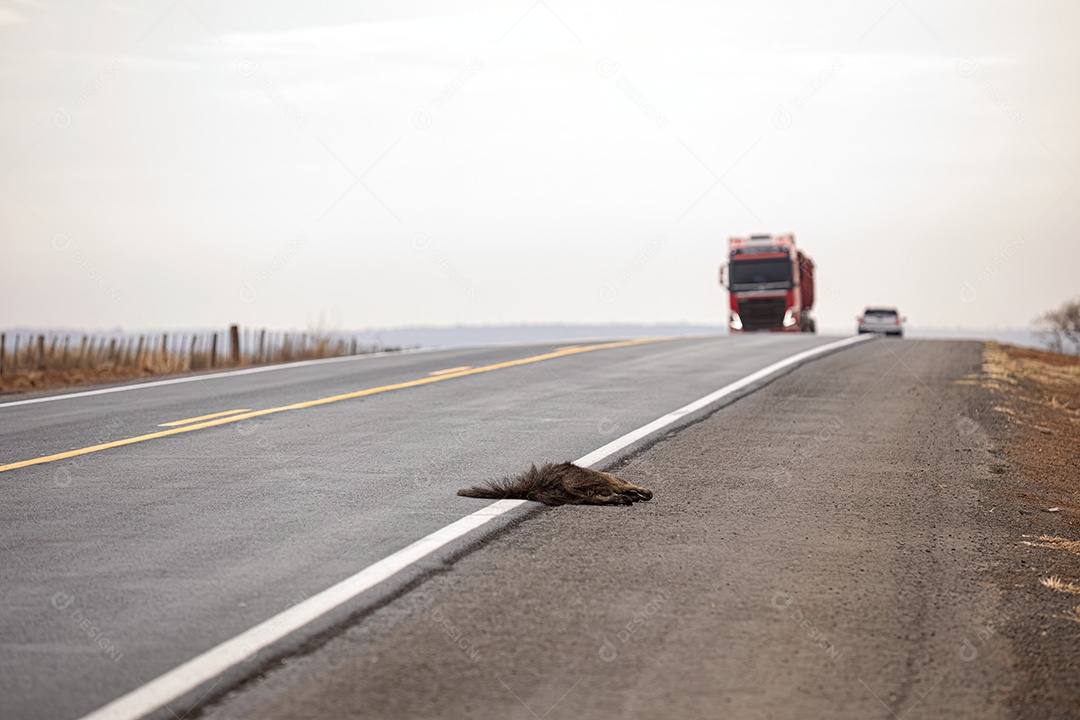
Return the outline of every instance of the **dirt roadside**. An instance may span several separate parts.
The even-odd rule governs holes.
[[[1080,358],[987,342],[980,373],[959,382],[983,390],[977,396],[981,426],[988,434],[990,451],[997,461],[990,467],[997,477],[995,498],[1001,505],[1002,521],[1009,525],[1020,547],[1021,557],[1010,566],[1003,566],[998,582],[1009,621],[1003,629],[1018,656],[1018,687],[1009,704],[1016,718],[1080,717],[1080,495]]]
[[[15,396],[20,393],[26,393],[67,388],[77,389],[85,386],[115,384],[149,378],[160,378],[171,377],[168,372],[156,372],[148,368],[138,367],[114,367],[110,366],[92,369],[36,370],[26,370],[0,376],[0,400],[5,399],[4,395]]]
[[[1080,557],[1041,537],[1073,538],[1074,509],[1058,484],[1031,483],[1032,467],[1056,468],[1049,450],[1026,456],[1028,431],[1076,450],[1046,418],[1027,422],[1021,410],[1036,391],[981,343],[876,341],[812,363],[631,458],[617,473],[656,492],[654,501],[624,509],[570,507],[544,511],[308,653],[285,661],[202,711],[209,718],[419,717],[536,718],[680,717],[795,718],[1075,718],[1080,694],[1075,671],[1077,624],[1071,616],[1079,598],[1039,582],[1052,574],[1080,581]]]

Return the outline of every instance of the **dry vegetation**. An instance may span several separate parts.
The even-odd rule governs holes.
[[[1073,582],[1063,580],[1055,574],[1050,576],[1040,579],[1040,583],[1045,587],[1060,592],[1077,595],[1080,595],[1080,586]]]
[[[369,353],[396,349],[361,344],[354,338],[331,334],[320,330],[308,333],[284,333],[231,328],[225,333],[163,333],[148,335],[75,336],[68,334],[26,336],[0,334],[0,392],[22,392],[228,368]]]
[[[1011,431],[1004,452],[1030,483],[1028,499],[1049,508],[1056,507],[1080,528],[1080,440],[1080,357],[1026,348],[987,343],[984,351],[983,382],[996,392],[997,402],[995,411],[1006,417]]]
[[[1050,350],[1059,353],[1064,352],[1070,345],[1074,354],[1080,354],[1080,297],[1065,302],[1057,309],[1044,313],[1035,320],[1034,327]]]
[[[1033,527],[1047,527],[1050,517],[1061,518],[1054,530],[1080,537],[1080,371],[1080,357],[1024,348],[987,343],[984,350],[982,383],[995,393],[994,410],[1005,423],[1006,431],[1002,449],[1010,465],[1017,470],[1022,480],[1012,492],[1028,513],[1047,513],[1046,518],[1029,521]],[[1021,541],[1023,545],[1056,551],[1054,556],[1039,557],[1037,561],[1044,573],[1038,582],[1042,587],[1061,594],[1064,606],[1051,603],[1049,616],[1080,623],[1080,605],[1074,604],[1080,588],[1080,540],[1043,532]],[[1022,580],[1024,573],[1018,568],[1015,580]],[[1036,693],[1046,693],[1041,686]]]

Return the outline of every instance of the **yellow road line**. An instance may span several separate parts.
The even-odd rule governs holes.
[[[129,438],[113,441],[37,458],[0,465],[0,472],[51,462],[133,444],[241,421],[262,416],[323,405],[397,390],[529,364],[557,358],[605,349],[610,349],[671,340],[673,338],[650,338],[576,347],[535,356],[434,376],[288,405],[243,413],[168,429]]]
[[[430,372],[429,375],[432,376],[436,376],[448,374],[470,369],[472,369],[472,366],[459,366],[457,367]]]
[[[224,411],[176,421],[159,424],[158,427],[173,427],[229,415],[245,412],[250,412],[251,409],[235,409],[237,410]]]

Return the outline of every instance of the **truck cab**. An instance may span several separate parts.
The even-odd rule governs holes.
[[[813,303],[813,261],[797,248],[793,234],[780,235],[752,235],[748,238],[732,237],[729,241],[728,263],[721,267],[721,284],[728,290],[730,299],[729,330],[734,333],[753,331],[802,332],[815,332],[815,323],[810,314]]]

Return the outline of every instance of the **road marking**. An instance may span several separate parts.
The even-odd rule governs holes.
[[[207,374],[196,375],[117,386],[57,395],[46,396],[15,401],[0,403],[0,408],[11,407],[129,391],[163,386],[282,370],[315,365],[367,360],[392,355],[403,355],[434,352],[446,348],[415,348],[401,351],[385,351],[360,355],[318,359],[240,369]]]
[[[851,345],[869,340],[868,336],[856,336],[805,351],[776,362],[647,424],[622,436],[581,458],[577,464],[592,465],[637,441],[674,423],[682,417],[700,410],[728,396],[753,384],[822,354]]]
[[[467,369],[433,377],[428,377],[277,407],[252,411],[182,426],[31,459],[0,465],[0,472],[52,462],[183,433],[190,432],[283,412],[308,408],[453,379],[599,350],[626,347],[670,340],[674,338],[648,338],[635,340],[606,343],[553,352],[485,366]]]
[[[431,376],[437,376],[452,373],[458,372],[464,370],[472,369],[472,366],[459,366],[457,367],[434,371],[428,374]]]
[[[159,424],[158,427],[173,427],[210,419],[251,411],[251,409],[236,409],[234,410],[224,411],[176,421]]]
[[[455,540],[526,503],[522,500],[498,500],[391,554],[325,590],[203,653],[91,713],[81,720],[135,720],[148,714],[205,684],[304,626],[354,598]],[[811,349],[783,359],[703,397],[613,441],[575,461],[581,465],[594,465],[650,434],[658,431],[732,393],[816,357],[870,339],[865,336],[856,336]]]

